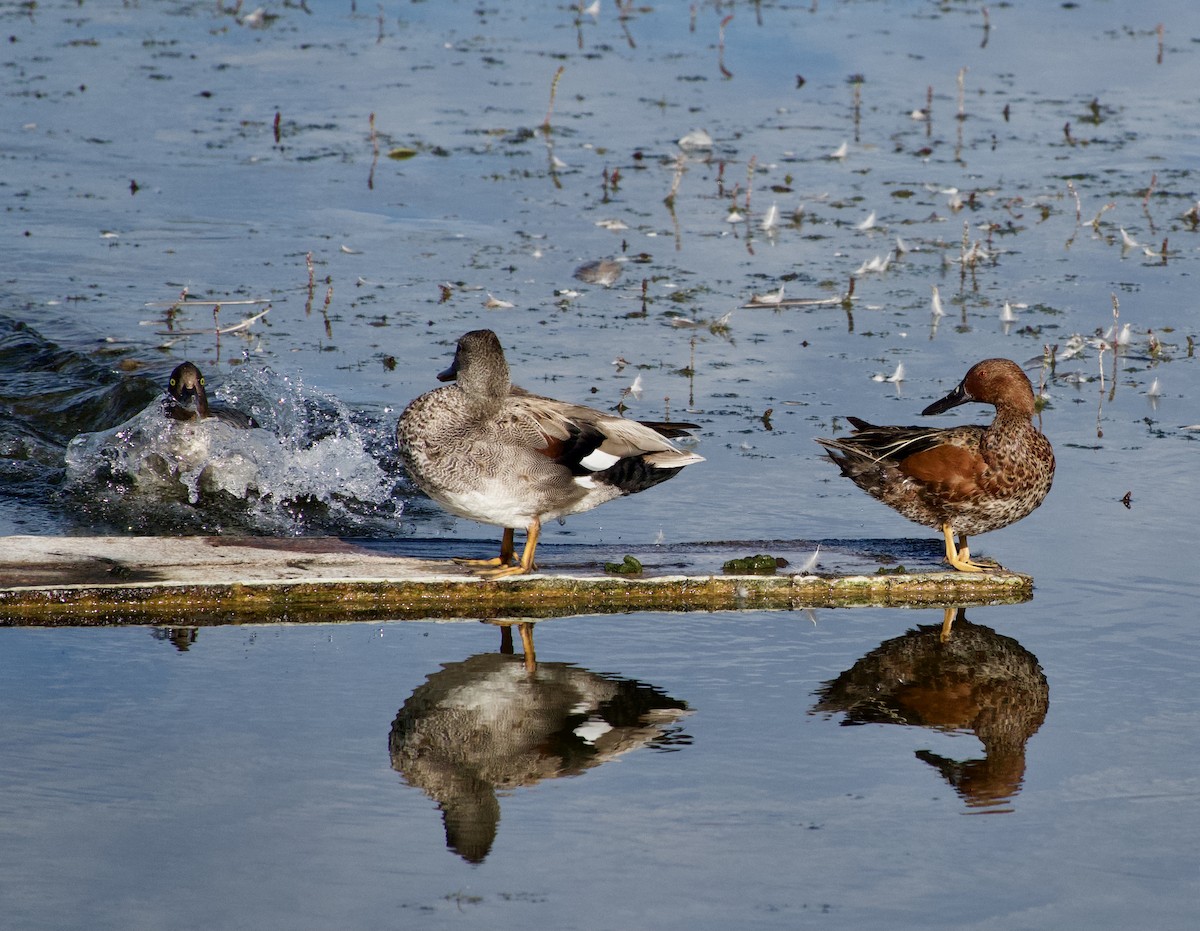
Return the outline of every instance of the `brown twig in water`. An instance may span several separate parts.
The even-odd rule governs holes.
[[[682,152],[676,155],[675,164],[675,169],[668,195],[664,199],[664,203],[673,208],[677,191],[681,183],[685,167],[686,159]]]
[[[733,75],[726,67],[724,63],[725,35],[725,28],[730,21],[734,18],[733,14],[729,14],[722,19],[719,26],[719,41],[718,45],[719,55],[719,69],[722,75],[727,78],[731,78]]]
[[[305,313],[306,317],[311,315],[315,288],[314,265],[311,251],[306,253],[306,263],[308,274],[307,297],[305,307]]]
[[[865,80],[862,74],[852,74],[848,80],[852,87],[852,107],[854,131],[854,139],[857,144],[861,141],[860,135],[861,109],[862,86]]]
[[[1143,209],[1147,206],[1156,186],[1157,178],[1157,172],[1153,173],[1148,187],[1143,198]]]
[[[543,133],[549,133],[551,129],[551,119],[555,103],[557,87],[560,80],[565,70],[565,65],[560,65],[556,71],[551,83],[549,103],[545,118],[541,127]]]
[[[1099,232],[1099,226],[1102,216],[1108,211],[1115,208],[1115,202],[1111,202],[1101,207],[1093,219],[1090,224],[1096,232]]]
[[[375,112],[369,113],[369,136],[373,152],[373,157],[369,173],[368,182],[368,186],[369,190],[373,190],[373,183],[374,175],[379,155],[379,149],[378,140],[375,123]]]

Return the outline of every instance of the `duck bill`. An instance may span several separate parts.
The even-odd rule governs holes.
[[[973,400],[961,382],[956,388],[943,398],[931,404],[922,411],[922,415],[932,415],[939,414],[955,407]]]
[[[196,413],[199,409],[199,398],[197,393],[194,389],[183,388],[174,399],[177,405],[190,413]]]
[[[459,371],[460,358],[461,350],[461,340],[459,345],[456,349],[451,365],[447,368],[437,374],[436,378],[442,382],[456,381]]]

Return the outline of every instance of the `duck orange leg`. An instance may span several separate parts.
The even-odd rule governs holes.
[[[514,565],[506,565],[482,570],[478,574],[485,579],[493,580],[510,576],[531,573],[535,570],[534,555],[540,533],[540,519],[535,517],[527,529],[525,546],[520,561]]]
[[[946,552],[945,557],[952,567],[960,571],[977,572],[984,572],[985,568],[970,562],[969,550],[966,535],[962,534],[958,535],[959,546],[955,547],[954,533],[949,522],[945,522],[942,526],[945,542]]]
[[[501,551],[499,557],[488,559],[475,559],[457,558],[453,560],[456,564],[473,567],[489,567],[508,566],[512,564],[515,551],[514,544],[514,532],[512,528],[505,528],[502,538]]]
[[[948,606],[944,608],[944,616],[942,628],[940,634],[940,641],[943,643],[949,642],[951,638],[953,623],[957,620],[965,620],[965,607],[954,607]]]
[[[523,647],[524,664],[527,671],[532,672],[536,670],[536,656],[533,641],[533,622],[523,622],[518,625]]]

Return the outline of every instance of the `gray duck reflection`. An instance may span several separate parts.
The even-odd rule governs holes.
[[[1025,746],[1044,721],[1048,707],[1048,683],[1035,656],[1013,639],[966,620],[965,609],[946,608],[944,624],[921,626],[882,644],[816,692],[819,700],[810,713],[845,714],[842,724],[891,723],[973,734],[983,743],[984,758],[958,762],[922,749],[916,757],[936,768],[971,810],[996,811],[1020,791],[1026,767]]]
[[[170,642],[178,652],[187,652],[196,642],[198,635],[198,628],[181,626],[167,626],[150,628],[151,635],[154,639]]]
[[[525,654],[513,656],[510,630],[502,628],[501,652],[480,654],[446,665],[415,690],[396,715],[389,737],[391,765],[410,785],[420,788],[436,802],[443,815],[447,847],[469,862],[481,863],[492,849],[500,819],[500,794],[550,778],[574,776],[637,748],[672,749],[692,741],[675,723],[690,712],[685,702],[667,696],[658,688],[638,681],[592,672],[570,663],[533,661],[531,622],[519,624]]]

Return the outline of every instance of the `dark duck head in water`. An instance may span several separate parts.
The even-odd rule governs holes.
[[[246,429],[258,426],[257,422],[248,414],[222,404],[209,402],[205,388],[205,379],[197,366],[190,362],[183,362],[172,371],[168,385],[168,398],[164,403],[166,414],[174,419],[182,421],[216,418],[237,428]]]

